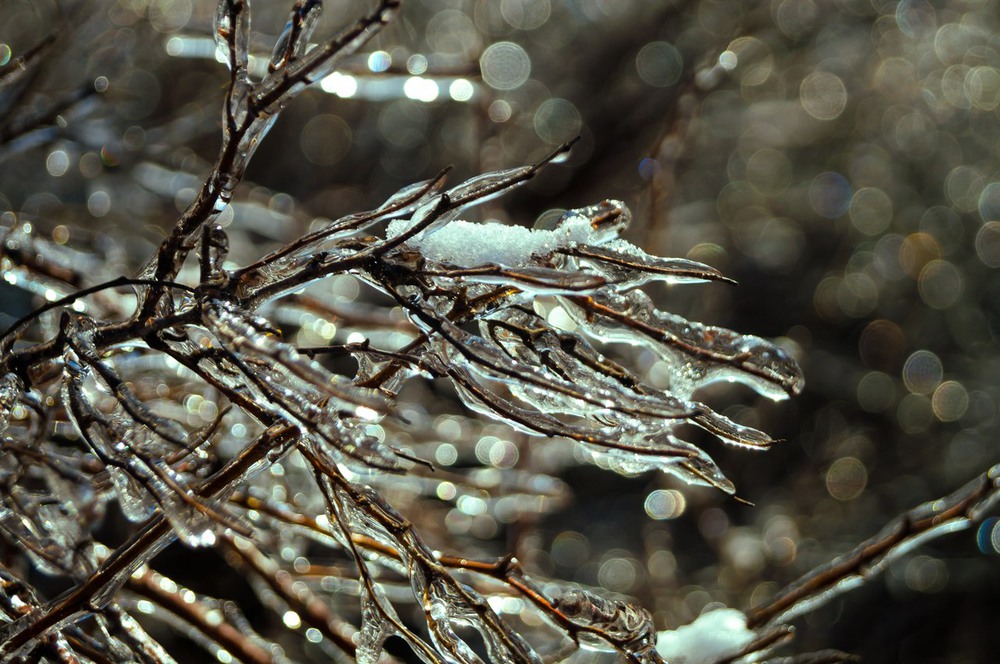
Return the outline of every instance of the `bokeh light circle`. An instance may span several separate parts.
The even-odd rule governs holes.
[[[512,42],[498,42],[488,47],[483,53],[480,59],[480,66],[484,82],[491,87],[498,90],[513,90],[524,84],[529,78],[531,71],[531,61],[525,50],[520,46]]]

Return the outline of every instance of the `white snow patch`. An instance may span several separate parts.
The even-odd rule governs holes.
[[[456,220],[429,232],[422,232],[406,241],[405,246],[421,252],[426,259],[437,262],[469,267],[495,263],[510,267],[524,266],[529,263],[532,256],[546,255],[558,250],[589,242],[595,232],[589,220],[582,216],[575,216],[553,230],[533,229],[517,226],[510,226],[494,222],[478,223]],[[398,236],[407,230],[412,224],[412,220],[404,219],[391,222],[386,231],[387,238]]]
[[[747,628],[745,614],[735,609],[725,608],[704,613],[693,622],[676,630],[659,632],[656,647],[659,654],[670,664],[713,664],[722,659],[735,655],[753,640],[754,632]]]

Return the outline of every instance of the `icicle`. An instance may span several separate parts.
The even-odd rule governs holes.
[[[202,266],[203,280],[216,285],[224,285],[227,278],[224,269],[224,264],[229,251],[229,241],[228,236],[221,225],[213,223],[205,227],[202,240],[203,244]]]
[[[706,406],[700,404],[699,413],[691,420],[701,427],[713,433],[725,442],[739,446],[755,449],[765,449],[773,444],[774,440],[765,433],[754,428],[738,424],[720,414],[716,413]]]
[[[393,3],[380,11],[361,20],[344,35],[320,45],[290,60],[280,58],[282,66],[268,75],[257,87],[254,98],[259,102],[270,102],[263,112],[273,114],[310,84],[327,76],[347,57],[354,53],[389,21],[398,9],[398,3]],[[318,12],[318,2],[307,0],[303,3],[307,13]],[[288,81],[300,81],[291,85]],[[302,20],[311,18],[306,14]]]
[[[492,172],[476,176],[449,190],[447,194],[454,204],[461,206],[484,203],[494,199],[524,182],[526,177],[538,169],[533,165]]]
[[[68,533],[59,533],[56,529],[64,525],[69,526],[71,534],[75,529],[77,536],[79,529],[66,518],[58,518],[56,522],[49,521],[47,525],[52,529],[42,529],[27,516],[31,513],[42,524],[46,523],[40,508],[49,506],[40,505],[29,496],[18,495],[18,500],[27,503],[23,513],[20,509],[16,512],[0,505],[0,529],[6,536],[6,540],[21,543],[21,549],[36,568],[45,574],[55,576],[64,575],[71,567],[73,547],[79,543],[74,538],[69,542],[70,548],[63,548],[70,538]],[[50,535],[64,535],[60,541]]]
[[[564,399],[570,413],[588,413],[598,416],[604,411],[611,411],[625,414],[670,419],[675,419],[692,414],[689,406],[680,401],[649,397],[635,393],[628,394],[619,389],[601,388],[592,385],[590,389],[583,389],[574,382],[538,367],[515,360],[481,338],[469,334],[454,326],[443,322],[442,326],[452,338],[452,343],[443,348],[451,362],[467,364],[470,370],[486,378],[498,380],[527,395],[530,391],[536,393],[551,393],[553,399]],[[455,342],[463,349],[455,350]]]
[[[63,401],[74,425],[79,433],[91,447],[93,452],[106,467],[123,513],[130,521],[140,521],[146,519],[156,509],[152,499],[135,478],[125,471],[123,459],[124,445],[120,442],[111,440],[108,435],[109,426],[104,416],[93,407],[82,386],[89,370],[70,353],[66,358],[63,392]]]
[[[662,258],[650,255],[625,240],[615,240],[600,246],[590,244],[569,249],[564,252],[605,278],[619,290],[635,288],[651,281],[662,281],[666,283],[694,283],[706,281],[731,281],[712,267],[691,260],[672,258]]]
[[[248,61],[248,48],[250,24],[250,11],[249,0],[219,0],[214,17],[214,34],[218,59],[223,62],[232,70],[238,72],[246,70]]]
[[[418,182],[404,187],[388,198],[375,210],[374,215],[392,214],[402,216],[426,201],[427,197],[437,191],[441,185],[442,179],[439,177]]]
[[[452,612],[448,603],[437,598],[432,598],[424,601],[424,610],[431,642],[446,664],[484,664],[483,660],[473,651],[471,647],[456,634],[452,626]]]
[[[209,300],[202,307],[204,322],[222,344],[233,352],[235,356],[248,353],[263,360],[280,380],[276,389],[283,389],[288,398],[295,398],[295,391],[282,386],[296,386],[303,385],[320,392],[334,400],[329,406],[345,410],[357,416],[373,415],[387,411],[388,404],[376,391],[355,386],[345,378],[332,374],[317,362],[301,355],[293,346],[279,340],[267,324],[232,304],[218,300]]]
[[[151,516],[156,509],[156,505],[151,497],[133,476],[117,466],[107,466],[107,470],[115,490],[122,513],[128,520],[136,523],[144,521]]]
[[[237,78],[233,83],[223,105],[222,122],[224,140],[227,142],[233,139],[233,130],[239,131],[249,122],[252,87],[248,80]],[[218,174],[225,179],[220,181],[213,181],[209,186],[220,186],[223,191],[233,188],[228,185],[238,179],[245,168],[246,159],[241,154],[237,154],[236,158],[242,161],[234,161],[233,169]],[[221,212],[220,208],[215,212]]]
[[[317,24],[322,11],[322,2],[318,0],[298,0],[293,7],[288,20],[274,47],[268,67],[268,72],[272,73],[279,69],[286,67],[294,60],[304,53],[309,43],[309,39]]]
[[[440,277],[434,276],[435,281],[453,281],[487,284],[517,288],[529,297],[519,298],[529,302],[533,297],[543,295],[561,295],[586,294],[607,286],[608,282],[602,277],[584,272],[571,272],[550,268],[527,265],[515,268],[508,268],[501,265],[488,265],[481,268],[450,270]]]
[[[414,595],[423,605],[432,642],[440,654],[446,656],[444,661],[459,664],[482,661],[469,645],[466,640],[455,631],[455,627],[470,627],[478,632],[488,647],[491,662],[499,664],[527,662],[541,664],[541,660],[532,648],[505,623],[475,589],[466,585],[460,585],[443,571],[428,569],[422,561],[414,560],[410,567],[409,576]]]
[[[102,359],[93,338],[96,328],[94,320],[81,316],[75,316],[68,319],[65,328],[71,344],[78,352],[82,360],[96,371],[100,378],[110,389],[121,406],[136,423],[147,428],[163,439],[179,446],[186,446],[189,433],[176,421],[156,415],[132,390],[111,365]],[[121,430],[127,430],[129,426],[123,426]]]
[[[688,398],[698,389],[714,382],[723,381],[744,383],[770,399],[779,400],[800,392],[805,383],[801,371],[787,352],[772,343],[758,337],[739,334],[728,329],[691,322],[678,316],[660,311],[653,306],[650,298],[640,291],[632,291],[626,294],[603,293],[590,298],[560,298],[564,307],[589,335],[609,341],[621,341],[635,345],[648,346],[651,341],[661,356],[675,367],[671,391],[682,398]]]
[[[237,184],[241,181],[247,165],[269,131],[277,120],[277,110],[267,113],[254,119],[247,130],[242,135],[236,149],[233,159],[231,174],[221,184],[222,201],[228,203]],[[241,103],[240,107],[241,111],[243,107]]]
[[[370,538],[379,543],[388,550],[400,552],[402,561],[388,556],[381,556],[378,561],[379,565],[394,570],[404,576],[408,574],[408,559],[405,554],[405,550],[394,536],[388,532],[382,524],[368,512],[366,508],[355,503],[353,498],[340,489],[334,490],[343,508],[343,517],[346,521],[346,526],[351,534],[362,535]],[[370,493],[379,509],[386,508],[390,509],[387,504],[374,494]],[[359,489],[364,485],[354,485]]]
[[[178,664],[156,640],[150,636],[134,618],[126,612],[117,607],[113,607],[106,612],[114,617],[120,629],[115,631],[124,633],[133,643],[138,645],[144,654],[157,664]],[[126,646],[106,628],[102,624],[102,631],[106,635],[105,639],[111,644],[120,646],[123,658],[128,656],[131,649]],[[96,613],[95,617],[99,622],[106,617]]]
[[[296,243],[296,249],[287,255],[312,257],[321,247],[320,241],[350,232],[359,232],[377,223],[392,219],[406,218],[415,214],[415,210],[425,205],[441,186],[442,178],[438,177],[406,186],[391,196],[374,211],[353,214],[341,218],[333,222],[328,226],[306,236]],[[269,257],[265,257],[261,262],[267,262]]]
[[[133,457],[129,467],[135,476],[143,477],[143,482],[148,491],[155,495],[159,507],[165,518],[169,521],[174,532],[182,542],[193,547],[214,545],[216,541],[214,529],[217,525],[209,516],[209,511],[221,520],[223,512],[218,508],[212,509],[206,504],[199,506],[203,501],[189,494],[185,482],[163,462],[151,461],[155,468]]]
[[[393,620],[399,620],[391,603],[382,595],[377,599],[371,596],[367,591],[363,591],[361,597],[361,628],[355,637],[357,648],[355,656],[358,664],[378,664],[386,641],[398,633],[393,624],[382,615],[383,611],[388,612]],[[380,589],[377,584],[372,584],[378,593]]]

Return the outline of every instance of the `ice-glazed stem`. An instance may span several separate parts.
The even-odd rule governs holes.
[[[0,628],[0,659],[12,658],[53,630],[75,621],[87,613],[99,611],[134,571],[147,562],[176,538],[177,534],[161,512],[153,516],[124,544],[114,551],[87,580],[42,607]],[[233,459],[195,490],[199,496],[209,498],[223,494],[258,469],[261,463],[277,450],[285,449],[298,434],[294,427],[280,425],[267,431],[247,446]]]
[[[850,552],[806,574],[783,590],[769,602],[749,612],[747,625],[754,629],[771,624],[786,623],[807,612],[815,609],[846,591],[878,575],[892,562],[922,543],[945,534],[965,529],[979,522],[995,508],[1000,497],[1000,465],[996,465],[948,496],[925,503],[901,515],[887,525],[875,536],[863,542]]]

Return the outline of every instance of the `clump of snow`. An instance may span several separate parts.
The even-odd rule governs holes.
[[[530,262],[531,257],[549,254],[554,251],[590,242],[595,231],[588,219],[582,216],[574,215],[554,229],[549,230],[510,226],[494,222],[478,223],[456,220],[437,228],[422,232],[406,241],[405,246],[418,251],[428,260],[466,267],[495,263],[510,267],[524,266]],[[411,220],[396,220],[388,225],[387,239],[404,233],[412,224]]]
[[[711,664],[737,654],[753,640],[754,632],[747,628],[745,615],[736,609],[725,608],[711,611],[703,614],[690,624],[671,631],[663,631],[658,634],[656,648],[659,654],[670,664]]]

